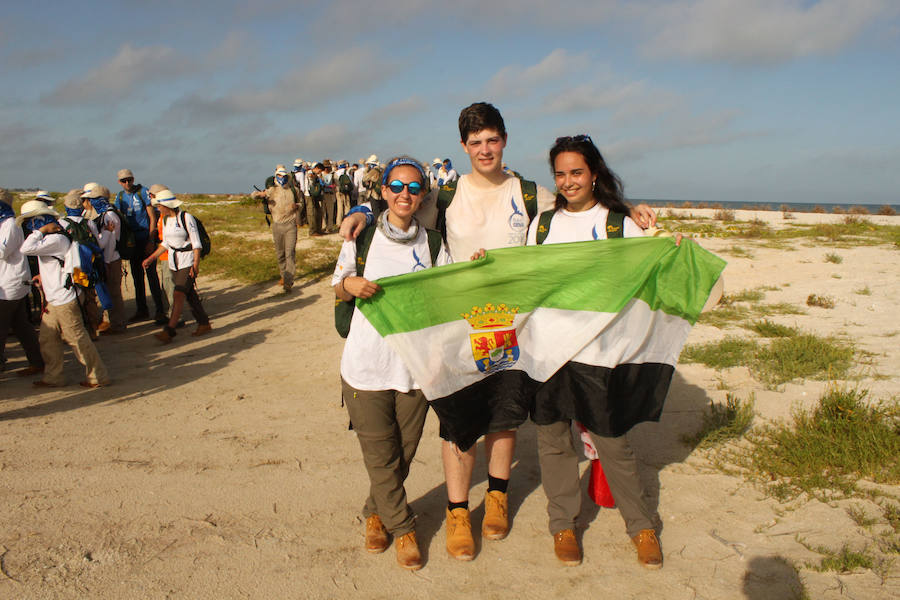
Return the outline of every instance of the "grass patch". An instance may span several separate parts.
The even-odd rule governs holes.
[[[846,509],[848,516],[859,526],[867,528],[878,522],[877,518],[869,516],[865,509],[858,505],[854,505]]]
[[[750,330],[755,332],[761,336],[766,338],[793,337],[799,334],[799,329],[795,327],[787,326],[775,323],[767,319],[755,321],[745,327]]]
[[[759,349],[758,341],[730,336],[722,340],[704,344],[686,345],[682,351],[679,361],[689,363],[700,363],[716,369],[724,369],[747,364],[747,356],[753,356]]]
[[[830,337],[822,337],[811,334],[797,334],[793,336],[776,338],[766,347],[759,349],[753,359],[751,367],[762,381],[770,385],[778,385],[799,378],[811,378],[827,376],[831,378],[841,378],[845,376],[851,365],[854,354],[852,346]]]
[[[847,544],[844,544],[840,550],[836,552],[824,547],[809,548],[820,554],[824,555],[824,557],[819,565],[807,564],[810,569],[820,572],[835,572],[848,573],[860,568],[867,569],[872,569],[875,565],[875,558],[865,549],[861,552],[851,550]]]
[[[765,304],[754,306],[754,312],[760,316],[785,315],[801,315],[806,314],[805,310],[792,304],[785,302],[779,302],[781,303]]]
[[[843,263],[843,258],[839,255],[835,253],[827,253],[825,256],[825,261],[830,263],[839,264]]]
[[[810,411],[798,410],[793,413],[792,422],[759,428],[751,437],[753,444],[749,463],[751,470],[767,481],[775,481],[778,487],[772,491],[784,497],[791,497],[803,492],[821,496],[826,492],[838,491],[849,496],[856,488],[856,483],[861,477],[880,483],[895,484],[900,482],[900,411],[895,403],[891,405],[880,403],[870,405],[866,402],[867,390],[857,390],[831,385],[820,399],[818,405]]]
[[[693,448],[707,448],[732,439],[740,438],[751,427],[754,416],[754,397],[752,393],[746,402],[742,401],[735,395],[727,392],[725,404],[711,402],[708,412],[704,414],[701,429],[693,435],[684,435],[681,440]]]
[[[812,307],[819,307],[827,309],[833,309],[835,306],[835,302],[834,297],[814,294],[810,294],[807,299],[806,304]]]
[[[203,266],[207,272],[220,274],[248,284],[261,283],[278,279],[279,272],[273,244],[271,240],[255,240],[227,234],[212,234],[212,251],[204,261]],[[333,270],[339,246],[338,242],[330,243],[325,240],[318,240],[313,248],[297,252],[296,259],[297,268],[296,279],[300,280],[328,273]]]
[[[733,294],[724,294],[719,303],[719,304],[730,305],[736,302],[757,302],[763,299],[765,295],[763,289],[749,289],[737,292]]]
[[[713,326],[721,329],[729,325],[736,324],[751,318],[766,317],[776,315],[791,315],[806,314],[804,310],[794,305],[785,302],[769,304],[755,304],[749,307],[735,304],[729,299],[735,296],[726,295],[716,308],[700,315],[698,322],[704,324]]]
[[[867,286],[864,287],[853,291],[855,293],[859,295],[869,296],[873,295],[871,289]]]

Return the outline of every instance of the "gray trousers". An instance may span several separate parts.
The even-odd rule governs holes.
[[[332,227],[335,225],[336,209],[336,196],[334,192],[326,192],[322,194],[323,214],[323,230],[327,232]]]
[[[389,532],[397,538],[414,530],[415,516],[408,505],[404,484],[421,437],[427,412],[427,402],[419,389],[404,393],[395,390],[369,391],[356,390],[342,380],[342,394],[360,445],[370,484],[369,494],[363,509],[364,516],[378,515]]]
[[[285,289],[289,289],[293,284],[296,268],[295,261],[295,257],[297,238],[297,227],[296,222],[292,221],[289,223],[280,223],[272,222],[271,227],[278,263],[280,275],[283,279],[283,284]]]
[[[5,354],[5,345],[8,334],[12,332],[18,339],[25,353],[30,367],[44,367],[44,362],[40,352],[38,337],[34,327],[29,321],[26,306],[26,297],[15,300],[0,300],[0,369],[6,361]]]
[[[538,453],[542,476],[542,484],[547,497],[550,534],[555,534],[565,529],[574,529],[576,517],[580,513],[583,494],[580,485],[578,462],[570,421],[537,426]],[[632,450],[625,436],[613,437],[602,437],[591,433],[591,439],[597,451],[613,496],[620,513],[625,521],[627,534],[634,538],[642,529],[653,529],[657,527],[659,517],[651,509],[638,474],[637,463]]]

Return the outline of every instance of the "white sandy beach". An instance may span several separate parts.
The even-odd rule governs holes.
[[[427,561],[423,570],[409,574],[396,566],[393,547],[380,556],[365,553],[360,510],[368,488],[359,448],[340,400],[338,366],[343,343],[333,329],[333,294],[326,278],[298,283],[292,296],[279,295],[272,286],[241,286],[201,275],[200,288],[215,331],[197,340],[184,328],[169,347],[158,345],[149,322],[97,345],[115,381],[111,387],[95,390],[70,387],[38,392],[11,372],[26,365],[17,342],[8,341],[9,368],[0,377],[0,598],[505,598],[573,597],[763,600],[800,597],[798,575],[785,561],[796,563],[810,598],[882,599],[900,596],[900,560],[881,575],[865,568],[852,573],[817,572],[802,566],[822,558],[802,545],[864,548],[873,535],[852,521],[845,509],[857,505],[877,516],[876,505],[870,500],[777,502],[740,477],[715,470],[703,452],[690,450],[679,438],[696,430],[710,401],[724,401],[723,381],[741,398],[755,392],[758,419],[785,419],[796,406],[812,406],[826,386],[824,381],[796,381],[769,391],[743,367],[721,372],[694,363],[677,367],[661,423],[641,424],[629,434],[663,519],[664,569],[653,573],[640,568],[618,512],[585,504],[581,518],[584,564],[565,568],[554,558],[532,426],[521,429],[510,488],[512,532],[500,542],[476,540],[478,554],[472,563],[456,562],[444,551],[444,490],[436,419],[431,412],[407,488],[418,517],[417,533]],[[725,272],[726,293],[772,285],[764,300],[801,306],[807,314],[770,317],[773,321],[851,340],[868,358],[853,370],[853,384],[870,390],[872,398],[890,399],[900,385],[898,248],[891,246],[833,247],[798,238],[790,250],[767,247],[755,240],[708,238],[699,243],[730,261]],[[471,497],[474,527],[480,527],[486,475],[481,456]],[[718,339],[729,334],[753,337],[751,331],[697,325],[688,344]],[[779,211],[736,211],[736,218],[789,226]],[[836,222],[842,215],[794,213],[793,223]],[[834,310],[805,306],[812,293],[835,297]],[[80,380],[81,368],[69,352],[66,372],[72,384]],[[663,214],[681,212],[712,217],[713,209],[663,209]],[[873,223],[900,224],[900,217],[866,216]],[[824,261],[827,252],[842,256],[840,265]],[[900,485],[884,489],[900,497]]]

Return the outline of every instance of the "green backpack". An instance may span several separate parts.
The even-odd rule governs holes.
[[[454,197],[456,192],[458,179],[440,187],[437,200],[437,208],[438,212],[436,224],[436,228],[441,234],[446,240],[446,212]],[[519,178],[522,195],[529,221],[533,219],[537,213],[537,187],[534,181],[527,180]]]
[[[349,334],[352,316],[354,311],[356,298],[346,302],[336,297],[334,306],[335,328],[341,337],[346,338]],[[375,225],[370,225],[359,235],[356,241],[356,256],[357,276],[363,276],[368,252],[376,229]],[[426,229],[427,238],[432,266],[434,266],[441,248],[442,237],[438,231]]]
[[[619,212],[609,211],[606,224],[607,239],[622,238],[623,234],[625,214]],[[541,246],[549,233],[550,225],[556,209],[551,209],[541,213],[538,223],[538,228],[536,234],[536,244]]]

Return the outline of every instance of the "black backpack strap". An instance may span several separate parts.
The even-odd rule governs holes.
[[[443,238],[439,231],[430,229],[426,229],[427,238],[431,259],[431,265],[432,267],[436,266],[436,262],[443,242]]]
[[[609,211],[607,218],[606,229],[607,239],[620,238],[624,238],[624,219],[626,215],[624,213]]]
[[[370,225],[359,235],[356,241],[356,276],[363,276],[368,252],[372,242],[376,228],[374,225]]]
[[[527,180],[519,178],[522,195],[529,221],[533,220],[537,212],[537,184],[533,181]]]
[[[437,202],[437,213],[436,228],[445,240],[447,232],[446,225],[446,211],[452,202],[456,192],[458,180],[454,180],[441,186],[438,191]]]
[[[543,244],[549,232],[551,221],[556,211],[554,208],[541,213],[539,218],[538,227],[536,233],[536,244],[539,245]]]

